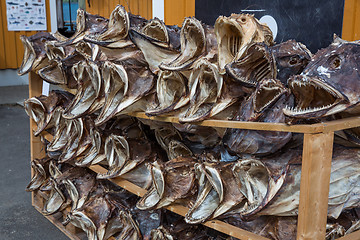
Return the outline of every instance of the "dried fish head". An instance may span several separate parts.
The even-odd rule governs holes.
[[[284,113],[288,116],[296,118],[317,118],[331,115],[336,113],[345,112],[355,114],[359,113],[358,107],[360,101],[358,93],[360,90],[360,85],[357,83],[360,78],[360,73],[356,70],[359,68],[360,44],[351,42],[341,43],[335,42],[326,48],[318,51],[313,57],[311,61],[300,75],[294,76],[288,80],[288,84],[296,99],[296,107],[292,108],[289,107],[284,109]]]
[[[117,5],[110,15],[110,19],[107,23],[107,25],[102,31],[93,33],[94,34],[85,36],[84,40],[103,46],[106,46],[117,41],[123,40],[127,37],[130,26],[130,21],[129,16],[127,12],[123,6]]]
[[[310,61],[313,54],[307,49],[305,45],[301,43],[294,40],[288,40],[288,41],[280,43],[270,47],[271,52],[274,56],[277,68],[277,77],[285,86],[287,83],[287,81],[290,76],[300,74]]]
[[[159,104],[156,108],[150,109],[145,113],[149,116],[154,116],[164,114],[169,112],[174,111],[186,105],[189,101],[189,92],[187,80],[180,72],[172,71],[160,71],[157,81],[157,88],[156,86],[157,97]]]
[[[243,57],[246,50],[252,42],[263,42],[267,45],[271,45],[273,41],[272,33],[269,27],[265,24],[261,24],[253,15],[247,14],[233,14],[229,17],[219,16],[215,23],[215,31],[217,39],[218,47],[218,61],[221,72],[224,70],[226,64],[236,61]]]
[[[285,123],[285,116],[282,109],[291,102],[289,91],[283,86],[279,80],[269,79],[265,79],[258,84],[258,86],[251,96],[241,104],[240,108],[237,115],[233,120],[242,121],[251,121]],[[223,137],[223,143],[233,152],[240,154],[247,154],[264,155],[276,152],[278,150],[291,140],[292,134],[288,132],[268,131],[253,130],[233,129],[227,129]]]
[[[190,99],[190,105],[184,112],[180,114],[179,119],[180,122],[189,122],[200,121],[213,115],[212,109],[215,105],[221,94],[222,89],[223,85],[223,78],[218,69],[216,65],[211,63],[205,59],[200,59],[195,65],[193,70],[189,79]]]
[[[39,32],[32,36],[28,37],[23,35],[19,37],[22,42],[24,47],[24,55],[22,63],[18,70],[18,75],[23,75],[32,71],[37,71],[39,70],[48,64],[48,58],[46,54],[45,47],[45,43],[49,41],[57,41],[57,39],[51,34],[47,32]]]
[[[187,223],[194,224],[201,223],[205,221],[210,218],[218,207],[222,202],[224,198],[224,187],[223,182],[221,178],[219,169],[213,167],[211,163],[206,163],[201,164],[195,164],[195,171],[199,186],[198,187],[198,193],[196,201],[193,205],[189,210],[185,216],[185,220]]]
[[[277,72],[276,65],[274,57],[265,43],[252,43],[245,49],[242,57],[225,65],[226,72],[237,82],[247,87],[256,87],[259,82],[265,78],[269,78],[276,79]]]
[[[130,30],[129,35],[132,41],[142,52],[145,58],[145,59],[148,64],[151,71],[156,74],[160,71],[159,66],[162,63],[166,63],[170,62],[175,59],[178,55],[178,50],[167,47],[161,46],[154,42],[158,42],[158,40],[152,38],[146,35],[141,33],[134,30]]]
[[[159,67],[163,70],[177,71],[182,70],[188,69],[193,63],[205,50],[206,42],[206,38],[204,29],[200,21],[194,18],[185,18],[181,29],[180,36],[181,48],[181,52],[174,60],[170,61],[164,61]]]

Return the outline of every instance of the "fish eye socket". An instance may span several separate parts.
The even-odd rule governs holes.
[[[297,55],[296,57],[294,56],[290,58],[289,63],[290,65],[294,65],[298,63],[299,59],[299,58]]]
[[[330,58],[330,66],[331,68],[336,69],[340,67],[341,65],[341,60],[338,56],[334,56]]]
[[[246,21],[246,18],[244,17],[243,17],[239,20],[243,23],[247,22]]]

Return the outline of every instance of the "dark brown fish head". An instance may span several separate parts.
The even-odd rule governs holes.
[[[184,112],[180,114],[179,119],[180,122],[189,122],[200,121],[212,115],[211,112],[213,107],[216,103],[221,94],[223,86],[223,78],[218,69],[217,65],[209,62],[209,61],[201,57],[195,64],[193,69],[189,80],[190,98],[190,105]]]
[[[250,121],[284,123],[286,119],[282,109],[292,101],[290,93],[282,84],[279,80],[269,79],[264,79],[259,83],[257,88],[249,98],[243,101],[234,120],[239,121]],[[264,155],[273,153],[281,148],[290,141],[292,134],[288,132],[268,131],[245,130],[241,129],[236,129],[228,128],[223,137],[223,143],[233,152],[239,154],[243,154]]]
[[[288,84],[296,99],[296,108],[285,108],[284,113],[288,116],[296,118],[317,118],[345,111],[351,113],[358,113],[358,107],[360,100],[359,94],[360,88],[359,80],[360,76],[358,69],[360,68],[360,44],[354,43],[333,43],[328,47],[317,52],[311,61],[304,70],[301,75],[294,76],[289,79]]]
[[[272,44],[273,40],[272,32],[268,26],[259,22],[253,15],[247,14],[233,14],[229,17],[222,16],[218,17],[215,23],[215,31],[217,39],[218,49],[218,61],[221,72],[225,69],[225,65],[231,62],[236,61],[243,56],[245,51],[250,44],[254,42],[265,42],[265,44],[270,45]]]
[[[98,15],[95,15],[88,13],[82,9],[79,8],[77,11],[76,26],[76,30],[73,36],[68,39],[64,40],[66,41],[59,42],[55,45],[60,46],[64,46],[74,44],[82,40],[88,35],[93,35],[103,31],[107,27],[109,20],[105,18]]]
[[[254,112],[257,113],[261,113],[265,110],[272,106],[283,94],[289,94],[289,92],[279,80],[273,79],[265,79],[260,82],[259,83],[253,95],[253,100]]]
[[[47,32],[40,32],[28,37],[23,35],[19,37],[22,42],[24,47],[24,55],[22,63],[18,70],[18,75],[23,75],[32,71],[37,71],[43,67],[47,65],[48,61],[48,57],[47,57],[45,48],[45,44],[50,41],[57,41],[57,39],[51,34]]]
[[[158,76],[156,89],[157,97],[159,105],[152,109],[150,109],[145,113],[149,116],[154,116],[164,114],[179,109],[184,106],[189,102],[189,96],[188,81],[185,76],[183,76],[180,72],[174,71],[160,71]]]
[[[305,45],[301,43],[294,40],[290,40],[281,43],[270,47],[270,49],[275,58],[277,69],[277,77],[285,86],[287,83],[287,81],[290,76],[297,75],[301,73],[310,61],[313,54],[307,49]]]
[[[166,70],[177,71],[189,69],[192,64],[197,60],[200,55],[202,55],[205,50],[206,44],[206,38],[204,29],[200,21],[194,18],[186,18],[183,23],[180,34],[181,50],[180,54],[172,61],[168,62],[164,62],[159,66],[161,70]]]
[[[84,40],[102,46],[107,46],[117,41],[123,40],[127,38],[130,27],[130,21],[128,13],[123,6],[117,5],[111,14],[108,22],[106,27],[100,32],[94,32],[93,34],[84,36]]]
[[[260,43],[250,43],[244,51],[244,55],[237,60],[229,63],[225,65],[226,72],[236,81],[247,87],[256,87],[258,83],[263,79],[268,78],[276,79],[277,71],[274,57],[269,48],[264,42]]]

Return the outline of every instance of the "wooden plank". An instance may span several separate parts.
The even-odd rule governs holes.
[[[358,231],[349,234],[337,239],[338,240],[354,240],[358,239],[356,240],[360,239],[360,230],[356,230]]]
[[[213,127],[226,128],[234,128],[256,130],[262,130],[281,131],[288,132],[309,133],[313,133],[320,132],[324,131],[324,125],[316,125],[314,128],[313,125],[289,125],[281,123],[256,122],[247,122],[237,121],[221,120],[209,119],[204,121],[191,123],[196,125]],[[159,121],[175,123],[179,123],[178,117],[167,116],[147,117],[144,113],[140,112],[130,113],[128,115],[140,118]]]
[[[218,220],[211,220],[202,224],[204,225],[231,236],[244,240],[268,240],[268,238],[263,237],[231,225]],[[147,190],[143,189],[136,185],[126,180],[122,179],[118,177],[119,178],[108,179],[111,181],[121,187],[134,194],[141,197],[144,196]],[[173,204],[163,208],[183,216],[190,210],[186,207],[178,204]],[[98,165],[88,167],[93,171],[99,173],[106,173],[107,171],[106,169]]]
[[[32,130],[36,128],[36,126],[35,122],[31,119],[30,120],[30,153],[31,151],[30,159],[32,160],[36,158],[41,158],[45,156],[44,146],[41,142],[40,137],[35,137]],[[41,95],[42,89],[42,79],[36,74],[30,71],[29,76],[29,98],[32,97]],[[32,192],[31,196],[32,200],[32,204],[34,205],[34,193]],[[31,167],[31,177],[33,177],[33,170]]]
[[[2,23],[1,25],[0,23],[0,69],[4,69],[6,68],[5,59],[6,58],[5,53],[5,45],[4,36],[5,30]],[[5,13],[6,9],[3,9],[2,5],[0,3],[0,18],[1,22],[5,22],[6,18]]]
[[[328,204],[329,187],[331,168],[331,161],[332,157],[334,132],[328,132],[330,133],[308,134],[304,134],[304,139],[302,165],[300,189],[300,195],[298,215],[297,236],[297,240],[302,240],[325,239],[327,218]]]
[[[5,12],[2,24],[4,31],[5,54],[5,68],[13,68],[13,69],[17,68],[16,48],[15,33],[14,31],[8,31],[7,29],[6,10],[6,2],[4,1],[0,1],[1,7],[3,9],[5,9]]]
[[[356,0],[345,0],[344,7],[343,23],[342,32],[342,38],[346,40],[351,41],[353,40],[354,31],[355,21],[355,14]]]

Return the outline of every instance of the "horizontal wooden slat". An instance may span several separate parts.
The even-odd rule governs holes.
[[[235,226],[226,223],[218,220],[211,220],[202,224],[211,228],[234,237],[244,240],[268,240],[268,238],[263,237],[239,228]],[[141,197],[144,196],[147,190],[143,189],[136,185],[126,180],[119,178],[109,179],[109,180],[121,187],[134,194]],[[190,210],[186,207],[178,204],[173,204],[164,208],[183,216]],[[98,165],[88,167],[93,171],[102,174],[107,172],[106,169]]]
[[[210,119],[199,122],[190,123],[202,126],[206,126],[224,128],[234,128],[254,130],[258,130],[279,131],[286,132],[309,133],[317,133],[324,132],[337,131],[342,129],[346,129],[355,127],[360,126],[360,117],[353,117],[351,118],[341,119],[328,122],[313,124],[309,124],[289,125],[282,123],[258,122],[248,122],[238,121],[220,120]],[[147,117],[144,113],[140,112],[130,113],[129,115],[140,118],[165,122],[178,123],[178,117],[167,116]]]
[[[338,240],[359,240],[360,238],[360,230],[356,230],[358,231],[349,234],[337,239]]]

